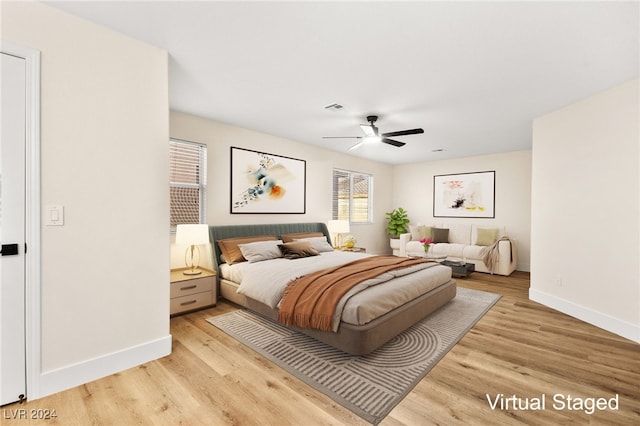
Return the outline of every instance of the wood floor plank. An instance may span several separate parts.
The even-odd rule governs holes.
[[[517,425],[582,424],[617,425],[640,424],[640,345],[529,300],[529,273],[517,272],[508,277],[478,273],[457,281],[459,286],[498,293],[503,297],[460,341],[403,400],[382,422],[382,426],[423,425]],[[363,425],[369,424],[306,384],[208,323],[207,318],[238,309],[232,304],[221,300],[216,307],[172,318],[173,351],[170,356],[42,399],[3,407],[2,425],[44,424],[40,419],[7,419],[11,409],[55,409],[58,417],[45,422],[54,425]],[[610,398],[618,396],[618,410],[603,410],[589,414],[583,409],[556,409],[551,406],[553,394],[584,398]],[[546,410],[492,409],[486,397],[495,398],[499,394],[532,398],[546,395]]]

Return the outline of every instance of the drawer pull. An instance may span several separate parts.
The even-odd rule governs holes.
[[[180,303],[180,306],[184,306],[196,303],[198,302],[195,300],[191,300],[191,301]]]
[[[181,291],[183,290],[187,290],[194,289],[198,286],[194,285],[190,285],[192,286],[181,287],[180,289]]]

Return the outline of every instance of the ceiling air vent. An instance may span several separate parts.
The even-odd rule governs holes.
[[[335,112],[339,111],[344,108],[342,105],[335,103],[333,104],[331,104],[324,107],[326,109]]]

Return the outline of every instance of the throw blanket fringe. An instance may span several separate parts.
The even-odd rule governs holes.
[[[514,245],[509,238],[505,236],[500,238],[493,244],[482,249],[482,260],[487,267],[487,268],[493,275],[495,267],[498,262],[499,258],[499,245],[500,241],[509,241],[511,249],[510,256],[510,260],[513,261],[513,255]]]
[[[332,331],[333,318],[339,301],[350,289],[367,280],[389,271],[405,268],[430,261],[419,258],[406,258],[387,255],[364,258],[334,267],[308,274],[291,281],[286,288],[280,306],[278,321],[285,325],[291,325],[301,328],[311,328],[326,331]]]

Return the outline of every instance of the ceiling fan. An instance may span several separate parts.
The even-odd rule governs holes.
[[[360,126],[365,135],[363,136],[349,136],[341,137],[337,136],[333,137],[323,137],[323,139],[344,138],[349,138],[360,139],[362,140],[349,149],[355,149],[368,141],[381,142],[397,147],[402,147],[406,143],[395,140],[389,138],[389,137],[404,136],[406,135],[421,134],[425,132],[422,128],[418,128],[392,132],[388,132],[380,134],[377,126],[374,126],[379,116],[371,115],[366,118],[369,125],[361,124]]]

